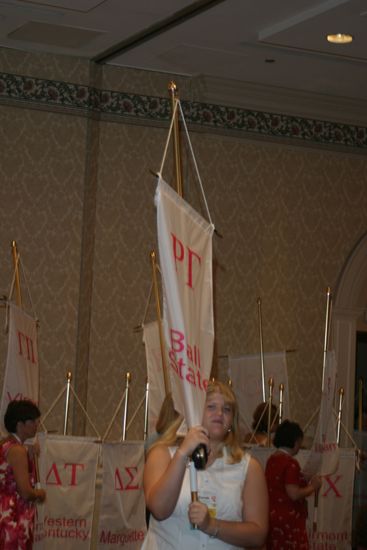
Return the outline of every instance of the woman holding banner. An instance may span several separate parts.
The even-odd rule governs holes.
[[[267,490],[264,474],[260,464],[241,449],[239,439],[238,408],[235,396],[230,387],[219,382],[213,382],[208,385],[202,425],[190,429],[184,438],[179,438],[176,433],[183,418],[177,419],[151,448],[148,454],[144,474],[144,489],[147,506],[152,514],[147,536],[142,549],[157,550],[200,548],[209,548],[213,550],[226,550],[247,546],[255,548],[263,546],[267,533],[268,511]],[[205,469],[198,472],[198,501],[191,502],[188,459],[199,444],[204,444],[208,451],[208,460]]]
[[[24,444],[26,440],[34,437],[37,430],[40,411],[34,403],[28,400],[18,400],[9,402],[4,418],[5,427],[9,433],[8,437],[0,442],[0,550],[28,550],[32,548],[35,510],[34,503],[38,501],[42,502],[45,498],[45,490],[35,488],[35,471],[34,464]]]

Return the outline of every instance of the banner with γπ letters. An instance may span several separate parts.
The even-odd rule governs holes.
[[[2,423],[5,412],[9,402],[16,399],[29,399],[38,404],[39,394],[39,371],[37,341],[37,321],[13,303],[9,303],[9,321],[8,346],[4,382],[1,403],[0,417]],[[0,429],[4,430],[2,424]]]

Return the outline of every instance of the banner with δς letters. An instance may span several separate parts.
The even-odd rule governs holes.
[[[145,503],[142,483],[144,464],[144,442],[120,442],[118,443],[106,443],[102,444],[103,454],[103,472],[97,546],[98,550],[116,549],[139,550],[144,540],[146,532]]]

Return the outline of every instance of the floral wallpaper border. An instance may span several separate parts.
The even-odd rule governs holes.
[[[102,115],[116,118],[164,123],[168,123],[171,115],[171,100],[166,98],[120,92],[108,90],[100,90],[94,87],[59,81],[54,81],[0,72],[0,102],[25,103],[36,106],[44,106],[48,108],[63,108],[77,111],[86,115]],[[203,128],[227,131],[233,131],[273,138],[283,138],[320,144],[334,145],[362,149],[367,148],[367,131],[366,127],[279,114],[248,110],[241,108],[181,100],[181,104],[187,124]]]

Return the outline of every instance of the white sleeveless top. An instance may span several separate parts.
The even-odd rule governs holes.
[[[188,507],[191,499],[189,470],[187,466],[180,494],[175,508],[170,517],[160,522],[150,515],[149,529],[141,550],[203,550],[207,549],[214,550],[229,550],[239,548],[215,538],[211,538],[199,530],[192,529],[188,516]],[[205,470],[197,472],[198,476],[198,486],[199,500],[207,504],[212,514],[219,519],[234,521],[242,521],[242,491],[247,472],[250,456],[246,453],[238,464],[227,464],[225,449],[224,456],[215,460],[215,462]],[[170,448],[171,455],[175,453],[176,448]]]

